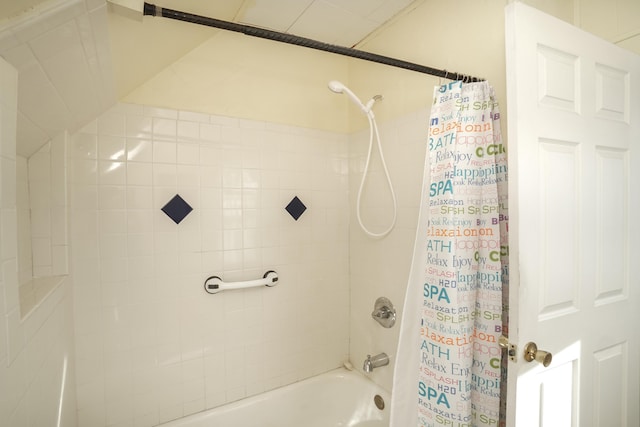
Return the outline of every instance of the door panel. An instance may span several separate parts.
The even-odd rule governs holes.
[[[626,378],[628,362],[626,343],[620,343],[605,349],[594,352],[594,400],[595,404],[594,411],[595,425],[604,426],[620,426],[625,425],[626,417],[626,404],[628,401],[628,397],[625,378]]]
[[[596,197],[599,208],[596,220],[596,263],[596,293],[594,303],[596,307],[608,304],[613,304],[628,299],[629,275],[628,265],[629,255],[626,253],[629,247],[628,197],[629,189],[628,177],[630,176],[629,165],[629,151],[608,147],[596,147]],[[623,252],[618,251],[621,246]]]
[[[506,16],[508,110],[510,182],[510,341],[519,346],[519,361],[509,364],[507,425],[528,426],[639,426],[640,338],[640,250],[640,229],[630,216],[640,209],[640,57],[518,2],[507,5]],[[550,367],[522,359],[522,350],[529,340],[553,354]]]
[[[545,139],[538,139],[541,174],[540,229],[542,233],[539,257],[540,280],[539,321],[563,316],[579,310],[579,272],[577,254],[579,246],[579,222],[575,220],[579,217],[578,191],[579,182],[577,174],[579,162],[578,145],[570,142]],[[563,206],[563,210],[557,210],[558,206]]]

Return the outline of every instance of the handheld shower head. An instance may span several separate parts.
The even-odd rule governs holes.
[[[349,89],[345,85],[338,81],[334,80],[331,80],[328,85],[329,89],[335,93],[344,93],[366,114],[371,114],[370,106],[365,106],[359,98]]]
[[[328,85],[329,89],[335,93],[342,93],[345,88],[344,84],[338,81],[334,80],[333,80],[328,83]]]
[[[373,238],[380,238],[386,236],[394,227],[396,223],[397,213],[397,200],[387,168],[380,141],[380,136],[372,108],[375,102],[382,100],[382,95],[376,95],[365,104],[350,90],[345,85],[338,81],[333,80],[328,83],[329,89],[336,94],[344,93],[366,114],[369,124],[369,145],[367,157],[357,197],[356,208],[356,214],[358,222],[364,233]],[[361,202],[362,194],[369,168],[371,158],[374,135],[375,134],[377,140],[378,150],[389,188],[393,204],[393,218],[390,226],[384,231],[380,233],[371,232],[363,223],[361,217]]]

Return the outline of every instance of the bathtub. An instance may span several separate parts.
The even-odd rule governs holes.
[[[163,424],[162,427],[337,427],[388,427],[390,398],[389,394],[369,380],[358,373],[341,368],[271,391]],[[378,409],[374,400],[378,402],[383,401],[384,409]]]

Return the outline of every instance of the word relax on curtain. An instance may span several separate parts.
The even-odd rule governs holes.
[[[435,89],[430,122],[429,145],[429,168],[428,203],[423,202],[422,209],[428,209],[428,220],[420,259],[424,261],[420,328],[417,403],[418,425],[423,427],[442,426],[464,427],[479,426],[497,426],[500,422],[500,400],[503,366],[498,342],[503,326],[503,286],[507,281],[508,272],[507,211],[506,185],[507,179],[506,151],[501,138],[499,116],[492,88],[485,82],[466,84],[455,82]]]

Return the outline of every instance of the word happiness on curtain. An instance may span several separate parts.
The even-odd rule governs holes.
[[[492,88],[485,82],[467,84],[453,82],[435,89],[429,128],[429,148],[430,181],[427,190],[429,197],[421,209],[428,209],[428,224],[426,231],[424,265],[420,335],[420,360],[418,377],[418,425],[423,426],[496,426],[500,424],[501,349],[498,343],[503,325],[503,281],[506,277],[507,244],[506,229],[506,185],[507,171],[505,149],[501,139],[499,115]]]

